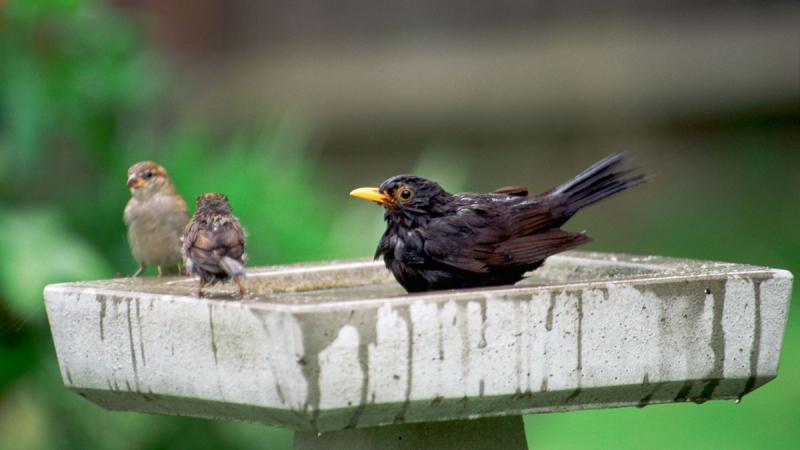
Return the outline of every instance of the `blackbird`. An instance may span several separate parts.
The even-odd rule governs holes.
[[[151,161],[143,161],[132,166],[128,171],[127,184],[131,191],[132,196],[126,206],[124,213],[124,220],[128,228],[128,239],[132,253],[139,266],[133,277],[140,276],[148,265],[157,265],[159,277],[163,274],[163,269],[177,266],[181,259],[181,249],[180,238],[188,221],[187,206],[183,199],[177,192],[166,170],[161,166]]]
[[[208,192],[198,197],[196,203],[196,210],[184,233],[183,242],[183,256],[185,266],[188,272],[199,277],[200,283],[197,295],[203,297],[203,287],[209,283],[214,284],[231,280],[235,281],[239,287],[239,295],[243,298],[247,292],[244,285],[246,259],[244,233],[239,221],[233,214],[226,195]]]
[[[436,182],[410,175],[400,175],[389,178],[378,188],[360,188],[351,192],[351,196],[376,202],[384,206],[387,226],[376,251],[375,258],[382,256],[386,266],[408,292],[514,284],[523,278],[524,274],[541,266],[547,257],[589,242],[587,234],[563,231],[559,228],[580,209],[645,181],[647,176],[627,170],[625,154],[617,153],[602,159],[569,181],[551,190],[535,196],[529,196],[526,187],[506,187],[491,193],[448,193]]]

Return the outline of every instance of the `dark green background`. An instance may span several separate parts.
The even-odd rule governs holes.
[[[128,165],[152,157],[166,166],[187,200],[205,191],[225,191],[249,233],[248,251],[252,265],[371,255],[381,230],[381,210],[346,197],[352,187],[376,184],[394,173],[411,172],[439,179],[449,190],[489,190],[505,184],[525,184],[543,191],[610,152],[624,147],[655,176],[648,185],[579,214],[567,227],[588,230],[597,240],[586,249],[742,262],[800,271],[800,177],[800,115],[796,97],[777,107],[736,105],[722,115],[689,114],[676,123],[658,124],[633,132],[575,131],[506,139],[477,139],[468,133],[455,132],[403,148],[342,151],[324,145],[322,134],[303,116],[275,112],[232,129],[181,117],[159,122],[160,96],[169,85],[170,71],[149,47],[137,22],[83,0],[53,0],[0,5],[0,449],[109,449],[290,448],[291,434],[286,430],[242,424],[104,411],[62,388],[40,294],[45,283],[129,274],[136,268],[127,248],[121,214],[129,195],[124,180]],[[795,313],[788,323],[779,378],[745,398],[741,404],[714,402],[528,416],[526,423],[531,448],[794,448],[800,440],[800,353],[800,324]]]

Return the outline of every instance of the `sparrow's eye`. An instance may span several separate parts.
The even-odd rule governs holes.
[[[151,171],[146,171],[143,176],[145,179],[149,179],[153,177],[154,175],[155,174]]]
[[[410,200],[411,199],[413,195],[410,189],[403,187],[398,191],[398,195],[401,200],[406,201]]]

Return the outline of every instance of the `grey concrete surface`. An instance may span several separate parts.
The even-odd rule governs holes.
[[[44,288],[47,312],[65,386],[107,409],[237,420],[290,427],[301,432],[331,432],[372,426],[458,420],[531,413],[717,399],[737,399],[776,377],[793,277],[788,271],[735,264],[593,253],[571,252],[550,258],[544,267],[516,286],[406,295],[379,262],[351,261],[250,269],[247,280],[254,297],[244,302],[232,298],[234,289],[226,286],[209,289],[210,299],[192,297],[196,282],[188,278],[120,279],[52,285]]]

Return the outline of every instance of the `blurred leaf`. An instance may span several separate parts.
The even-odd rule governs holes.
[[[41,431],[47,428],[47,419],[46,404],[38,401],[30,396],[26,395],[23,389],[17,389],[10,395],[5,397],[0,403],[0,435],[3,439],[4,445],[4,450],[22,450],[46,448],[47,434]]]
[[[108,165],[114,154],[108,150],[118,147],[124,134],[122,124],[128,125],[136,113],[150,104],[163,82],[142,44],[142,33],[133,21],[122,19],[97,0],[46,0],[27,2],[11,2],[0,9],[0,85],[0,148],[11,150],[9,161],[14,167],[17,176],[3,182],[13,188],[9,199],[17,200],[39,194],[38,190],[27,187],[40,185],[34,182],[49,161],[45,157],[64,152],[93,155],[99,166]]]
[[[8,307],[20,316],[31,320],[40,318],[43,314],[42,287],[49,283],[107,277],[112,273],[105,261],[92,248],[89,244],[78,238],[64,227],[56,214],[46,210],[5,210],[0,213],[0,288],[8,303]]]
[[[30,323],[18,317],[10,317],[4,307],[2,298],[0,298],[0,362],[0,400],[10,385],[20,378],[24,377],[37,363],[41,355],[38,344],[41,339],[38,332],[43,327],[29,327]],[[0,436],[4,435],[0,431]]]
[[[39,132],[45,127],[46,115],[46,103],[45,94],[40,88],[41,82],[31,60],[21,59],[14,64],[7,68],[4,78],[3,96],[6,104],[2,107],[10,112],[6,116],[6,131],[9,142],[8,147],[13,147],[17,167],[27,172],[35,158],[41,150]]]
[[[58,11],[68,11],[73,10],[80,5],[87,2],[80,0],[38,0],[34,1],[8,1],[5,7],[10,15],[21,20],[32,20],[46,13],[50,13]]]

